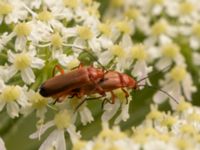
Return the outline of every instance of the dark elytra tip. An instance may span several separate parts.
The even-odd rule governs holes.
[[[39,89],[40,96],[41,95],[44,97],[48,97],[48,94],[44,86],[42,85],[44,84],[42,84]]]

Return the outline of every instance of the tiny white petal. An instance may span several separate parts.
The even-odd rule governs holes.
[[[100,41],[98,42],[102,45],[100,46],[104,49],[107,49],[113,45],[112,41],[108,38],[104,36],[101,36],[98,40]]]
[[[39,150],[47,150],[52,148],[58,150],[65,150],[66,148],[64,136],[64,131],[62,130],[54,130],[47,138],[40,147]],[[58,145],[61,144],[63,145]]]
[[[4,90],[5,85],[3,81],[3,80],[0,79],[0,92],[2,92],[3,88]]]
[[[86,124],[91,122],[95,119],[92,117],[91,111],[86,107],[84,107],[83,110],[80,110],[81,122],[84,124],[82,125],[86,125]]]
[[[121,108],[121,112],[116,119],[114,123],[115,124],[119,124],[121,120],[122,122],[122,120],[125,121],[130,117],[128,110],[129,112],[129,104],[123,104]]]
[[[38,138],[48,129],[54,125],[54,122],[52,121],[50,121],[45,124],[41,126],[42,127],[37,130],[39,131],[35,131],[37,132],[31,134],[29,137],[30,139],[34,139]]]
[[[33,68],[41,69],[44,65],[44,60],[34,57],[32,61],[31,66]]]
[[[20,95],[18,99],[17,98],[17,102],[23,107],[26,107],[28,104],[28,99],[26,93],[25,94],[26,91],[23,86],[23,88],[20,87]]]
[[[60,135],[58,135],[57,144],[57,150],[65,150],[66,148],[66,144],[65,140],[64,131],[62,130],[58,131],[61,133],[57,133]]]
[[[196,89],[193,87],[192,83],[192,79],[190,75],[188,73],[185,78],[182,82],[182,86],[184,94],[188,100],[191,100],[192,96],[191,98],[192,95],[192,91],[193,93]]]
[[[97,40],[97,39],[94,38],[88,41],[88,43],[90,48],[94,51],[100,51],[101,47],[100,49],[100,44]]]
[[[159,91],[157,92],[156,93],[153,97],[154,102],[158,104],[162,103],[167,99],[167,95]]]
[[[13,52],[9,50],[7,53],[8,55],[8,61],[12,63],[13,63],[15,59],[15,55],[12,53]]]
[[[7,75],[7,79],[9,79],[13,77],[18,71],[14,65],[10,65],[12,66],[8,67],[7,72],[8,70]]]
[[[15,47],[16,51],[21,51],[25,50],[26,46],[26,44],[27,40],[25,36],[20,36],[22,37],[17,37],[15,43]]]
[[[161,70],[166,67],[171,65],[172,64],[172,60],[171,60],[167,58],[161,58],[156,64],[156,68],[160,70]]]
[[[27,68],[21,71],[22,80],[26,83],[29,84],[34,82],[35,80],[35,76],[31,68]]]
[[[110,120],[117,112],[120,106],[120,102],[118,101],[116,101],[115,104],[112,104],[108,103],[104,105],[104,113],[103,113],[101,118],[103,122],[106,122]]]
[[[163,8],[159,5],[155,5],[152,11],[153,15],[159,15],[161,13],[162,9]]]
[[[133,46],[133,43],[131,38],[130,35],[126,34],[124,34],[122,38],[122,41],[121,46],[126,49],[127,48],[129,48]]]
[[[191,48],[194,48],[192,49],[197,50],[200,46],[199,41],[200,40],[194,37],[193,36],[190,40],[190,44]]]
[[[76,127],[74,125],[70,125],[67,129],[68,134],[69,133],[71,141],[73,142],[71,143],[76,143],[81,137],[80,132],[76,132]]]
[[[100,63],[104,65],[106,65],[110,62],[113,57],[111,56],[113,56],[111,52],[109,51],[105,51],[101,53],[100,52],[99,59]]]
[[[0,150],[6,150],[6,148],[3,140],[2,139],[1,137],[0,140]]]
[[[16,102],[9,102],[8,104],[7,102],[6,109],[7,107],[7,112],[11,118],[18,117],[19,115],[19,107]]]

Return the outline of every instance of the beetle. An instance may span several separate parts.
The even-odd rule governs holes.
[[[120,73],[116,71],[109,71],[104,74],[104,78],[98,79],[97,83],[103,90],[103,92],[110,92],[112,97],[112,99],[111,103],[114,104],[115,102],[115,96],[113,92],[113,90],[120,88],[122,89],[122,90],[125,94],[126,100],[129,96],[129,95],[127,91],[123,88],[137,89],[138,87],[136,80],[128,75],[123,73]],[[81,97],[85,95],[89,95],[93,94],[98,93],[103,96],[106,96],[99,92],[99,91],[95,86],[93,83],[89,82],[80,88],[73,89],[70,94],[70,95],[74,96]]]
[[[62,101],[64,97],[70,93],[73,89],[77,89],[82,87],[85,85],[90,83],[93,84],[98,93],[101,93],[101,95],[105,95],[105,93],[103,89],[97,84],[97,80],[100,79],[102,79],[104,76],[105,72],[103,69],[95,68],[91,66],[87,67],[83,67],[81,64],[80,66],[66,73],[64,71],[59,65],[56,65],[54,68],[53,73],[54,75],[56,67],[61,73],[62,74],[53,77],[49,79],[42,84],[39,89],[39,93],[44,97],[52,97],[56,99],[56,101]]]
[[[124,73],[122,73],[115,71],[109,71],[104,74],[104,78],[98,79],[97,84],[102,88],[104,92],[110,92],[111,94],[111,102],[109,101],[112,105],[113,104],[115,103],[115,99],[116,97],[113,91],[119,88],[124,92],[126,99],[127,103],[129,95],[125,88],[130,89],[136,90],[140,88],[138,87],[144,86],[152,88],[154,88],[167,95],[177,103],[179,102],[175,99],[175,98],[165,91],[161,89],[154,87],[155,86],[143,85],[139,84],[139,83],[149,77],[145,77],[137,81],[132,77]],[[105,96],[106,95],[102,95],[93,83],[89,82],[83,86],[79,88],[73,89],[70,93],[70,95],[74,96],[81,97],[85,95],[89,95],[93,94],[98,93],[103,96]],[[76,109],[79,108],[87,99],[86,97],[76,108]],[[104,104],[104,101],[103,102]]]

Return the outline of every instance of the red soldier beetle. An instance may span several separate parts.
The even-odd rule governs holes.
[[[61,73],[62,74],[53,77],[44,82],[41,86],[39,90],[39,92],[42,96],[47,97],[51,97],[56,98],[56,101],[62,101],[62,97],[63,98],[70,94],[73,89],[82,88],[85,84],[92,83],[97,91],[103,95],[105,95],[104,90],[95,82],[99,79],[102,79],[104,76],[104,70],[102,69],[98,69],[91,66],[89,67],[84,67],[81,65],[75,69],[66,73],[64,73],[64,70],[58,65],[56,65],[53,71],[53,74],[55,74],[55,69],[57,68]]]
[[[165,91],[161,89],[157,88],[153,86],[145,85],[140,85],[139,83],[147,78],[149,77],[147,77],[143,78],[138,81],[135,80],[135,79],[128,75],[123,73],[120,73],[116,71],[109,71],[107,72],[106,72],[103,79],[99,79],[98,84],[104,91],[105,92],[110,92],[112,101],[107,101],[113,104],[115,103],[115,99],[116,97],[113,91],[114,90],[121,88],[125,95],[127,103],[128,103],[128,99],[129,95],[127,91],[124,88],[136,90],[140,88],[138,87],[144,86],[156,89],[163,93],[167,95],[177,103],[178,103],[178,101],[168,93]],[[89,95],[97,93],[102,94],[98,92],[98,91],[92,83],[87,83],[89,84],[86,84],[82,87],[79,89],[75,89],[71,91],[71,94],[74,96],[80,95],[78,96],[81,97],[84,95]],[[78,108],[87,100],[89,99],[87,98],[83,100],[77,107]],[[105,101],[104,100],[102,104],[104,104]],[[96,98],[92,98],[90,99],[94,99]],[[104,94],[102,97],[105,96]]]
[[[135,89],[139,89],[140,86],[145,86],[153,88],[155,88],[160,91],[164,93],[174,100],[177,104],[178,103],[176,99],[171,96],[170,94],[163,90],[155,87],[154,86],[142,85],[137,84],[149,77],[147,77],[143,78],[138,81],[137,81],[129,75],[115,71],[110,71],[104,72],[103,69],[98,69],[91,66],[89,67],[82,67],[82,65],[81,64],[78,68],[71,71],[67,73],[64,73],[63,69],[59,66],[58,65],[54,68],[56,68],[61,72],[61,75],[56,76],[46,81],[40,88],[40,94],[45,97],[49,97],[51,96],[57,99],[56,100],[55,102],[59,102],[68,95],[72,97],[75,96],[79,98],[83,97],[85,95],[89,95],[97,93],[103,96],[100,97],[104,97],[106,92],[110,92],[112,101],[107,101],[113,104],[115,103],[115,95],[113,91],[114,90],[120,88],[121,88],[124,93],[125,93],[126,101],[128,102],[129,93],[123,88],[125,88],[137,90]],[[87,100],[89,98],[85,98],[77,107],[77,108]],[[70,78],[74,80],[66,80]],[[90,99],[94,99],[96,98],[92,98]],[[55,72],[55,69],[54,70],[53,72]]]

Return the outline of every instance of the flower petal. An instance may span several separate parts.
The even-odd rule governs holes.
[[[92,115],[90,110],[86,107],[85,107],[80,111],[81,121],[83,124],[84,125],[88,124],[86,123],[91,123],[94,119]]]
[[[104,109],[105,110],[104,113],[103,113],[101,118],[103,122],[106,122],[110,120],[117,112],[120,106],[120,102],[118,101],[116,101],[115,104],[111,104],[109,103],[105,104]]]
[[[70,136],[70,138],[72,142],[72,143],[76,143],[78,139],[79,140],[81,137],[80,132],[76,132],[76,127],[74,125],[70,125],[68,129],[67,130]]]
[[[14,65],[13,65],[9,67],[8,66],[7,71],[8,71],[7,74],[7,80],[8,80],[14,76],[18,71]]]
[[[59,150],[65,150],[66,148],[64,136],[64,131],[62,130],[54,130],[47,138],[42,144],[39,149],[40,150],[54,149]]]
[[[39,128],[36,132],[31,134],[29,137],[31,139],[35,139],[40,137],[46,130],[54,125],[53,121],[50,121],[45,124],[40,127],[42,128]]]
[[[45,61],[39,58],[34,57],[32,60],[32,62],[31,67],[34,68],[41,69],[44,65],[44,63]]]
[[[19,112],[20,110],[18,104],[15,102],[9,102],[6,107],[7,108],[7,112],[8,114],[11,118],[18,117],[19,116]]]
[[[4,143],[1,137],[0,140],[0,150],[6,150],[5,144]]]
[[[27,39],[25,38],[27,37],[22,36],[21,37],[17,37],[15,43],[15,48],[17,51],[21,51],[25,50],[26,46]]]
[[[26,83],[29,84],[34,82],[35,80],[35,76],[31,68],[27,68],[21,71],[22,80]]]

